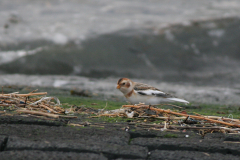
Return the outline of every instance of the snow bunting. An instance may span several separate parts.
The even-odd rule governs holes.
[[[127,78],[120,78],[117,83],[117,87],[132,104],[137,104],[140,102],[142,102],[146,104],[154,105],[159,104],[165,102],[179,102],[187,104],[189,103],[188,101],[172,96],[171,94],[165,93],[156,88],[146,84],[135,82],[134,82]]]

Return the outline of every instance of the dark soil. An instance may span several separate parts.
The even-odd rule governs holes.
[[[107,123],[99,121],[92,122],[91,124],[87,123],[85,118],[81,117],[74,119],[49,119],[30,116],[18,116],[20,115],[8,116],[0,115],[0,154],[1,160],[19,159],[39,159],[43,160],[56,159],[97,159],[165,159],[212,159],[230,159],[232,160],[240,158],[240,148],[239,144],[240,136],[221,133],[209,133],[203,137],[196,131],[181,130],[179,131],[158,131],[150,129],[146,129],[133,125],[129,122],[113,123]],[[79,126],[70,126],[72,123],[81,125]]]

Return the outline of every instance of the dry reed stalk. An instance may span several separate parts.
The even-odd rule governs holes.
[[[161,112],[171,114],[182,116],[193,118],[202,120],[206,120],[213,123],[217,123],[226,125],[240,128],[240,125],[238,124],[234,124],[221,121],[211,119],[200,116],[190,115],[181,113],[175,112],[168,110],[159,109],[153,108],[148,105],[134,106],[136,105],[123,105],[122,107],[140,108],[144,108],[152,110]]]
[[[238,119],[234,119],[221,117],[219,116],[204,116],[205,118],[216,119],[220,119],[224,121],[224,120],[228,121],[232,121],[240,123],[240,120]]]
[[[53,118],[59,118],[60,116],[59,115],[46,113],[34,111],[22,110],[17,110],[17,112],[22,113],[35,115],[39,115]]]
[[[177,120],[186,119],[186,117],[172,117],[174,118],[168,117],[155,117],[153,118],[161,119],[166,120],[164,119]],[[152,116],[137,116],[140,118],[149,118]]]
[[[30,94],[35,92],[39,90],[37,89],[35,90],[34,90],[28,93]]]
[[[7,106],[5,107],[9,106],[7,107],[12,106],[19,106],[17,107],[22,106],[26,105],[24,104],[0,104],[0,106]]]
[[[52,112],[57,114],[59,112],[57,112],[49,107],[45,105],[40,105],[40,107],[42,107]]]
[[[38,92],[40,93],[36,93],[22,94],[2,94],[2,96],[12,96],[25,97],[31,96],[42,95],[47,95],[47,92]]]
[[[36,115],[44,116],[54,118],[77,118],[77,116],[71,116],[59,115],[47,113],[39,112],[35,111],[21,110],[16,110],[17,112],[22,113]]]

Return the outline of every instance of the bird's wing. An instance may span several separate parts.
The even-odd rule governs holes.
[[[143,95],[151,95],[164,98],[173,98],[173,96],[167,93],[165,93],[156,88],[146,84],[140,83],[136,83],[134,87],[134,89],[138,94]]]

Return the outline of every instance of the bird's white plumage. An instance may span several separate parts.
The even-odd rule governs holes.
[[[172,101],[165,98],[163,98],[151,95],[144,95],[138,94],[136,91],[134,95],[133,93],[130,97],[127,97],[128,101],[129,101],[133,104],[138,104],[140,102],[147,104],[152,104],[150,105],[163,103],[170,102]]]
[[[154,90],[148,89],[150,90],[141,90],[136,92],[141,92],[147,95],[154,95],[161,94],[165,95],[166,93],[163,92],[158,90]]]
[[[178,98],[166,98],[172,101],[180,102],[183,103],[188,104],[189,102],[185,100]]]
[[[137,104],[140,102],[151,105],[169,102],[179,102],[183,103],[188,104],[189,102],[183,99],[177,98],[167,93],[165,93],[154,87],[142,83],[134,82],[127,78],[122,78],[120,79],[119,79],[117,88],[121,91],[128,100],[129,101],[133,104]]]

